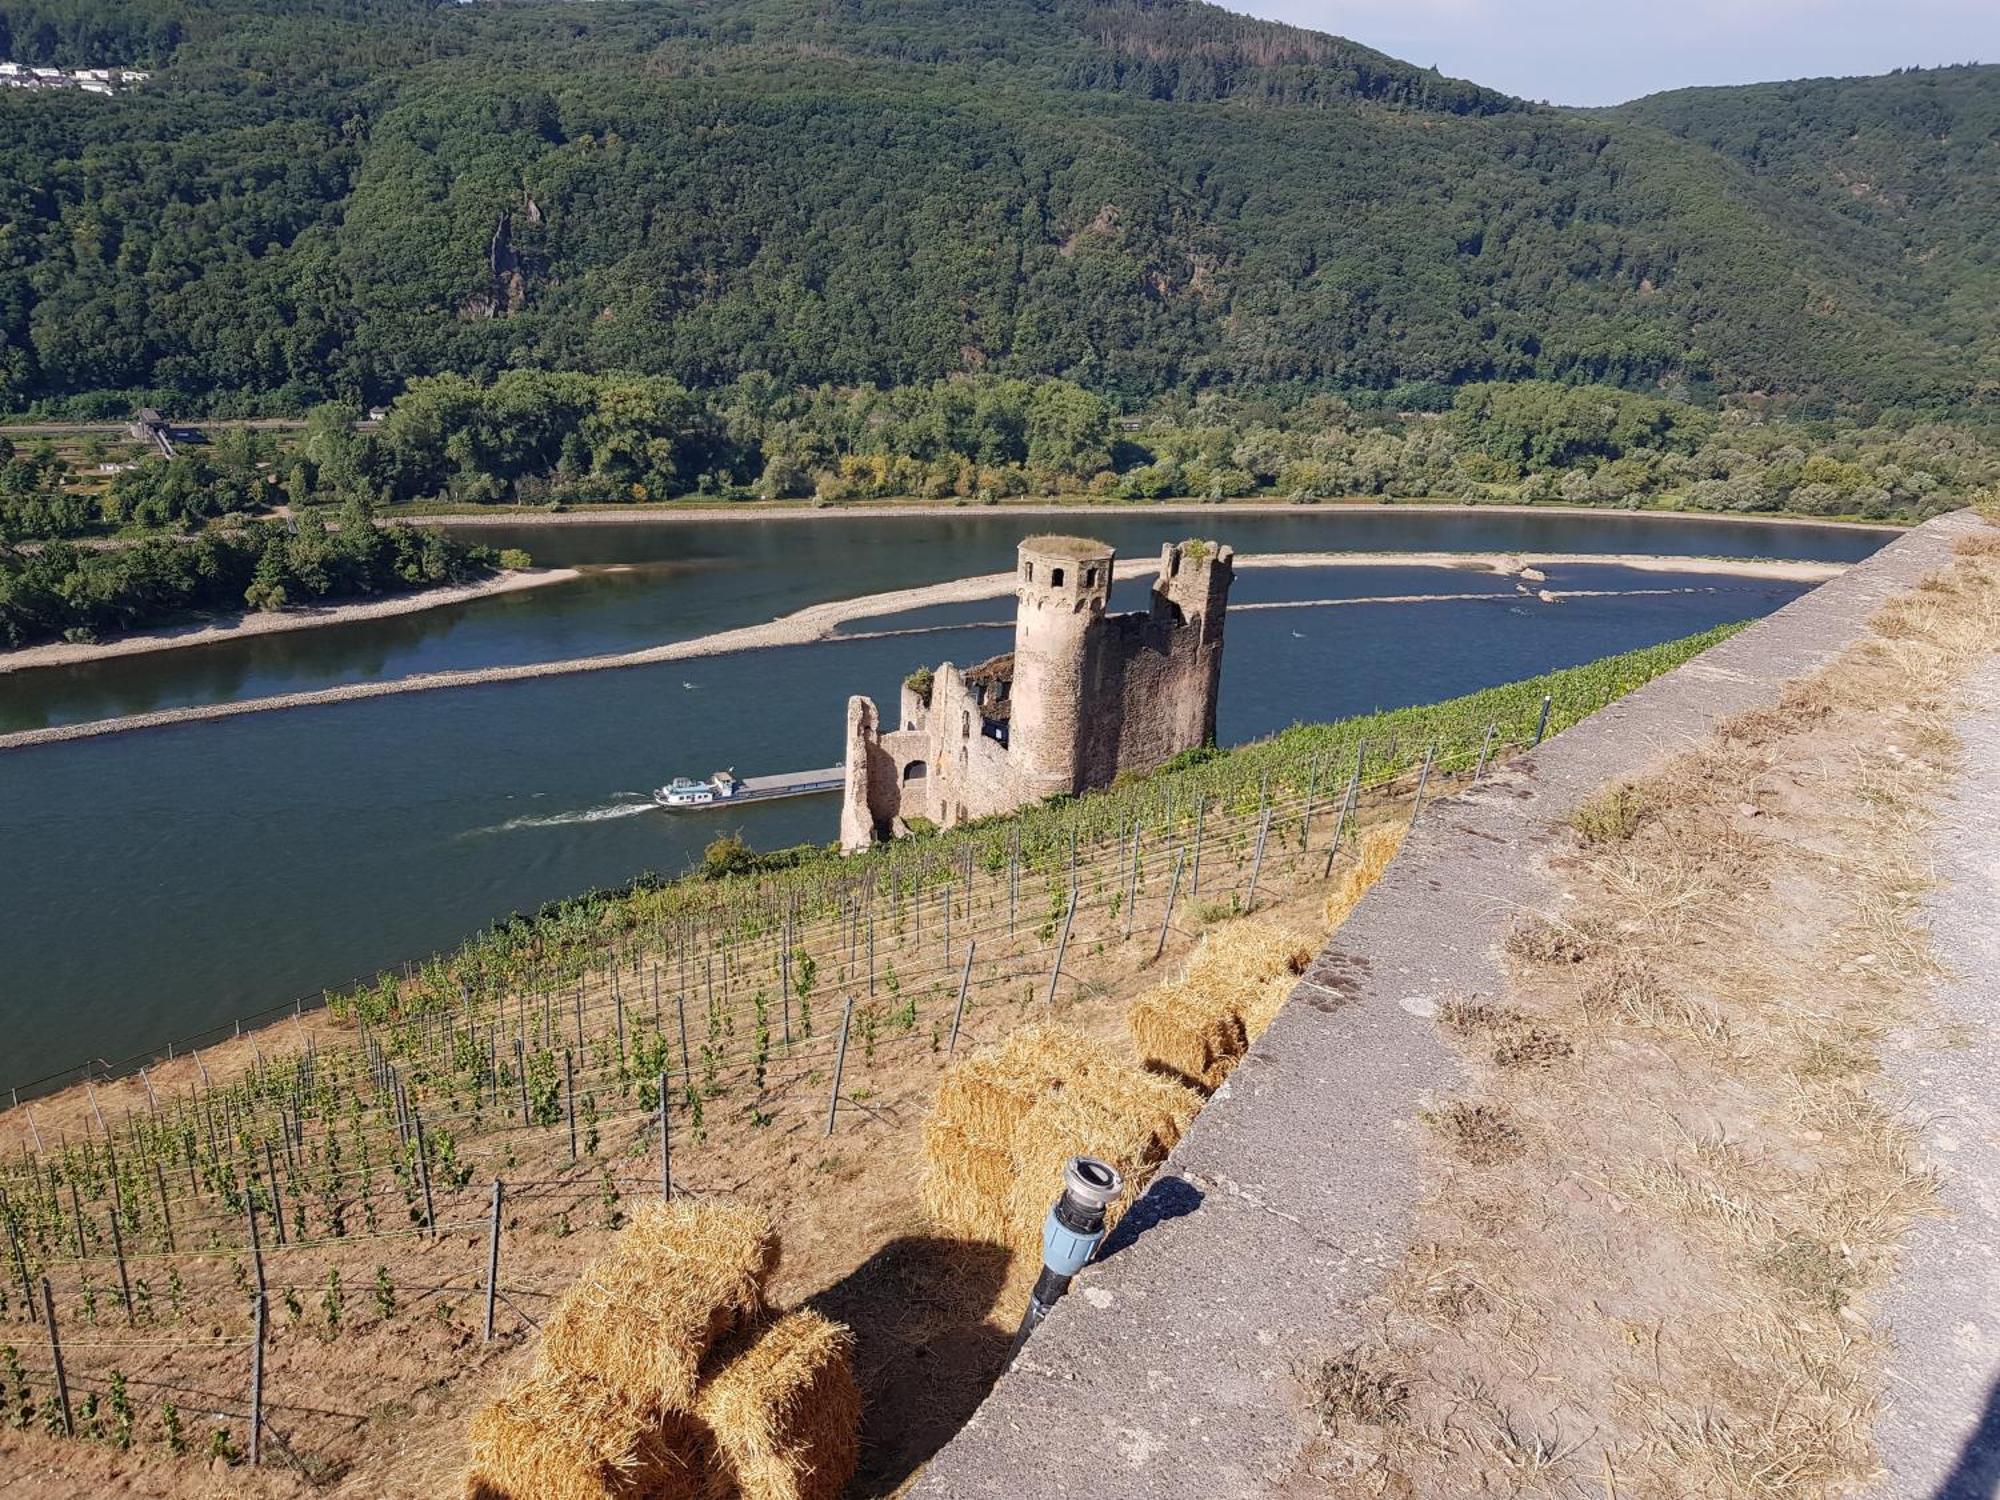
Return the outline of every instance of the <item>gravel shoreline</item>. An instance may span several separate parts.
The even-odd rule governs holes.
[[[0,734],[0,750],[75,740],[142,729],[417,692],[511,682],[578,673],[620,669],[826,639],[849,621],[944,604],[970,602],[1012,593],[1016,579],[1008,571],[813,605],[767,622],[632,651],[554,661],[426,673],[238,701],[159,710],[148,713]],[[1841,563],[1729,560],[1614,554],[1325,553],[1238,556],[1237,566],[1246,568],[1335,566],[1384,567],[1427,566],[1513,575],[1546,565],[1589,564],[1624,566],[1644,571],[1696,572],[1817,582],[1845,570]],[[1158,560],[1138,557],[1116,564],[1117,578],[1148,577]]]

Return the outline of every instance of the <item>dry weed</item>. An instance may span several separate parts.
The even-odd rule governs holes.
[[[1356,1424],[1378,1427],[1395,1425],[1403,1421],[1410,1394],[1406,1381],[1383,1362],[1383,1350],[1364,1346],[1321,1361],[1301,1377],[1309,1406],[1324,1434],[1335,1434]]]
[[[1369,1494],[1582,1493],[1678,1500],[1806,1500],[1868,1479],[1878,1351],[1851,1314],[1886,1273],[1901,1233],[1935,1198],[1908,1124],[1877,1098],[1879,1053],[1890,1030],[1916,1024],[1937,969],[1922,923],[1933,807],[1961,755],[1952,727],[1959,682],[2000,643],[2000,530],[1966,540],[1951,568],[1882,607],[1866,640],[1645,778],[1609,789],[1578,811],[1555,871],[1567,890],[1558,916],[1525,915],[1504,938],[1510,993],[1444,1005],[1440,1029],[1468,1054],[1490,1062],[1476,1091],[1421,1114],[1454,1162],[1499,1172],[1438,1168],[1413,1248],[1382,1292],[1386,1346],[1369,1366],[1333,1370],[1342,1391],[1376,1368],[1397,1370],[1405,1397],[1393,1437],[1361,1423],[1343,1435],[1343,1461]],[[1567,1058],[1562,1070],[1519,1065]]]
[[[1587,961],[1598,952],[1598,943],[1594,936],[1574,925],[1536,914],[1529,914],[1518,920],[1505,939],[1504,950],[1510,957],[1527,962],[1555,965],[1579,964]]]
[[[1584,987],[1578,1001],[1587,1019],[1618,1019],[1631,1026],[1667,1037],[1680,1038],[1726,1048],[1731,1039],[1728,1021],[1714,1005],[1672,992],[1655,968],[1644,962],[1621,959]]]
[[[1570,823],[1585,848],[1623,842],[1632,837],[1644,823],[1648,809],[1647,797],[1643,789],[1628,783],[1611,787],[1588,801],[1571,816]]]
[[[1512,1159],[1522,1152],[1522,1132],[1506,1112],[1497,1106],[1460,1100],[1422,1114],[1423,1121],[1442,1137],[1455,1154],[1469,1164],[1476,1166],[1495,1165]]]

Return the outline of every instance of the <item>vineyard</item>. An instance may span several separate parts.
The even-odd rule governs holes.
[[[1312,909],[1368,824],[1420,815],[1423,804],[1706,648],[1725,632],[1714,632],[1443,703],[1293,730],[1227,753],[1197,754],[1108,790],[842,859],[816,848],[763,856],[720,845],[706,873],[562,902],[272,1025],[7,1110],[0,1176],[0,1448],[82,1442],[104,1468],[188,1456],[263,1467],[260,1490],[238,1471],[233,1492],[439,1493],[438,1468],[383,1478],[383,1441],[473,1399],[638,1198],[699,1192],[755,1198],[788,1225],[787,1244],[824,1240],[791,1274],[858,1287],[858,1264],[903,1228],[913,1125],[947,1058],[1050,1015],[1103,1021],[1141,976],[1183,954],[1204,929],[1256,908]],[[878,1454],[862,1475],[871,1492],[893,1487],[909,1466]],[[896,1376],[860,1371],[874,1400]],[[440,1455],[456,1434],[426,1432]]]

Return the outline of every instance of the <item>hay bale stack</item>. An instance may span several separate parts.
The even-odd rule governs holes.
[[[1054,1084],[1113,1075],[1128,1066],[1111,1046],[1062,1025],[1040,1023],[1021,1027],[999,1045],[983,1050],[952,1070],[940,1086],[933,1117],[946,1120],[974,1144],[987,1149],[1004,1149],[1021,1117]]]
[[[1245,919],[1211,929],[1184,968],[1181,978],[1140,997],[1127,1011],[1127,1025],[1147,1066],[1182,1078],[1207,1092],[1219,1087],[1252,1042],[1272,1021],[1315,951],[1313,940],[1272,923]]]
[[[833,1500],[858,1466],[860,1400],[851,1369],[852,1338],[847,1329],[808,1311],[772,1318],[765,1309],[765,1286],[777,1263],[779,1245],[769,1217],[753,1208],[683,1199],[644,1207],[604,1257],[587,1269],[561,1300],[545,1326],[538,1373],[477,1413],[470,1428],[465,1500]]]
[[[1050,1094],[1032,1108],[1017,1127],[1013,1157],[1014,1170],[1004,1202],[1004,1241],[1031,1264],[1039,1259],[1043,1227],[1051,1205],[1061,1188],[1065,1163],[1075,1155],[1089,1155],[1110,1163],[1126,1181],[1126,1189],[1105,1211],[1106,1230],[1112,1230],[1190,1123],[1199,1100],[1191,1090],[1165,1079],[1134,1069],[1135,1086],[1118,1092],[1088,1094],[1072,1089]]]
[[[927,1169],[920,1194],[931,1221],[952,1232],[981,1240],[999,1240],[1005,1233],[1003,1208],[1014,1172],[1007,1145],[989,1145],[944,1116],[942,1100],[938,1111],[926,1119],[922,1128],[922,1146]]]
[[[1127,1175],[1128,1191],[1108,1216],[1113,1222],[1189,1124],[1200,1101],[1191,1091],[1121,1059],[1114,1048],[1067,1027],[1043,1024],[1026,1027],[954,1068],[941,1085],[923,1134],[927,1170],[922,1197],[933,1223],[948,1234],[1007,1244],[1031,1258],[1038,1257],[1041,1219],[1060,1187],[1062,1165],[1069,1155],[1093,1154],[1111,1162]]]
[[[542,1359],[551,1372],[606,1382],[639,1404],[670,1412],[688,1410],[693,1400],[701,1360],[718,1339],[764,1312],[764,1287],[777,1262],[778,1242],[769,1217],[753,1208],[683,1199],[644,1207],[616,1240],[610,1253],[585,1271],[558,1304],[544,1328]]]
[[[1246,919],[1212,930],[1189,961],[1182,983],[1208,997],[1211,1004],[1224,1007],[1242,1023],[1248,1041],[1254,1041],[1268,1026],[1319,949],[1319,939],[1267,921]]]
[[[707,1500],[837,1500],[859,1465],[860,1396],[851,1369],[853,1337],[847,1328],[809,1311],[797,1311],[757,1326],[718,1348],[705,1371],[696,1410],[710,1433],[716,1455]]]
[[[1408,827],[1406,823],[1390,823],[1373,826],[1359,835],[1356,862],[1345,870],[1326,904],[1325,915],[1330,926],[1337,929],[1351,913],[1362,897],[1381,877],[1400,848]]]
[[[469,1431],[470,1462],[464,1485],[465,1500],[700,1500],[710,1465],[700,1431],[684,1417],[662,1419],[600,1382],[543,1372],[518,1385],[474,1414]]]

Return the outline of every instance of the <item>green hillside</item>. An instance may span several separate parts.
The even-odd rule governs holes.
[[[135,395],[181,410],[295,411],[324,398],[377,401],[428,372],[491,376],[510,366],[639,371],[712,386],[753,370],[790,382],[913,384],[961,372],[1063,376],[1122,400],[1221,387],[1271,394],[1384,392],[1526,377],[1798,394],[1817,404],[1951,408],[1996,394],[1993,111],[2000,69],[1663,96],[1608,113],[1550,111],[1395,61],[1352,43],[1176,0],[666,0],[643,4],[0,0],[0,45],[21,61],[151,64],[154,80],[118,98],[0,92],[0,409],[119,410]]]

